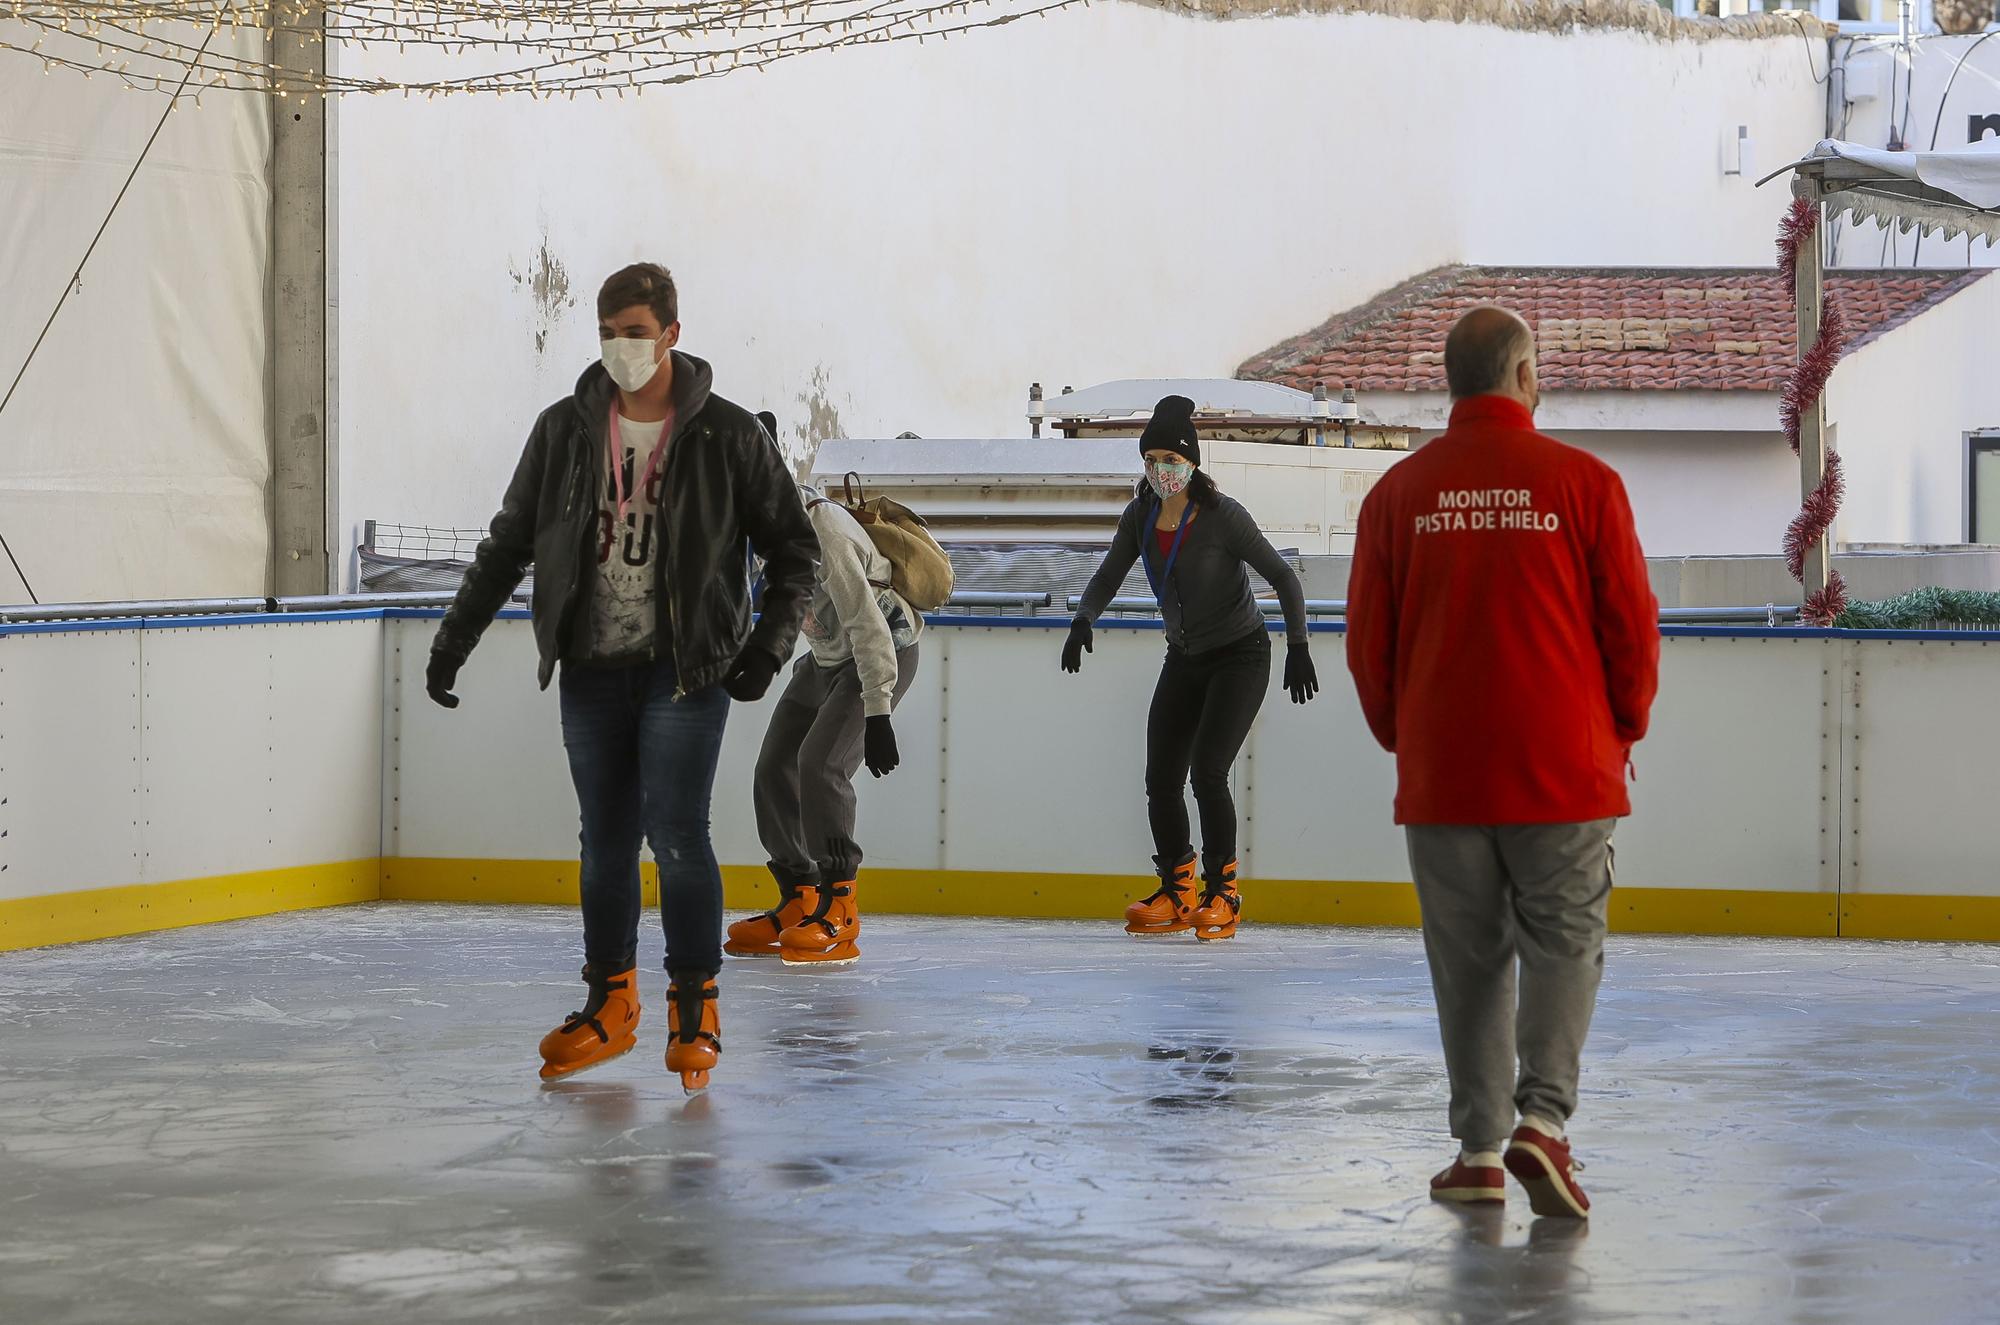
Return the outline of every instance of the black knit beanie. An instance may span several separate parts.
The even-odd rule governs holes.
[[[777,421],[775,415],[769,411],[759,411],[755,416],[768,434],[775,440],[777,429]]]
[[[1201,464],[1200,446],[1193,421],[1195,402],[1185,396],[1169,395],[1159,401],[1140,438],[1139,446],[1142,456],[1150,450],[1163,449],[1177,453],[1196,466]]]

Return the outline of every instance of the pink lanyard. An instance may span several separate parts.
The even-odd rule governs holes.
[[[607,454],[613,477],[618,526],[623,526],[631,499],[624,486],[621,439],[617,401],[615,395],[610,407],[607,429]],[[677,412],[671,409],[663,423],[660,437],[650,456],[638,485],[638,492],[647,490],[671,439]]]

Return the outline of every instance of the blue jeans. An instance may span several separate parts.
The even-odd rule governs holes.
[[[675,670],[670,658],[655,663],[616,668],[562,667],[559,688],[563,734],[581,814],[581,900],[587,961],[616,973],[634,965],[641,906],[640,845],[649,841],[659,870],[667,971],[712,975],[721,969],[722,882],[710,837],[710,799],[731,700],[717,685],[674,700]]]

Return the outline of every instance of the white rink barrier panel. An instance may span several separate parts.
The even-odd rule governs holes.
[[[383,624],[379,612],[6,628],[0,631],[0,909],[0,950],[376,898],[379,892]]]
[[[1984,801],[2000,710],[1977,697],[2000,691],[2000,634],[1668,628],[1651,736],[1635,751],[1634,816],[1621,826],[1612,923],[1622,930],[2000,939],[2000,880],[1986,864]],[[925,637],[917,680],[896,716],[903,767],[886,779],[859,778],[866,905],[875,911],[1111,918],[1144,887],[1151,851],[1143,806],[1143,725],[1163,646],[1156,621],[1105,621],[1078,677],[1056,665],[1066,619],[939,618]],[[399,613],[388,624],[396,718],[385,744],[385,897],[558,901],[575,897],[577,819],[553,693],[536,693],[532,642],[525,621],[498,622],[460,678],[461,709],[445,712],[424,700],[422,671],[436,614]],[[1410,924],[1418,917],[1401,834],[1391,821],[1394,763],[1367,734],[1344,664],[1339,626],[1315,626],[1312,639],[1323,692],[1301,709],[1274,686],[1234,776],[1248,914],[1268,922]],[[751,772],[774,697],[732,711],[712,812],[732,907],[766,906],[771,891],[752,822]]]
[[[554,693],[536,690],[532,631],[520,611],[497,621],[459,679],[460,709],[431,705],[422,683],[436,611],[367,611],[0,627],[0,949],[359,900],[573,902],[578,828]],[[2000,741],[2000,634],[1669,629],[1652,734],[1637,750],[1633,817],[1620,826],[1615,927],[1654,931],[2000,939],[2000,884],[1984,857],[1994,749]],[[925,638],[917,680],[896,715],[903,765],[887,779],[859,778],[866,906],[875,911],[1109,918],[1145,887],[1150,852],[1142,790],[1143,725],[1163,646],[1156,621],[1105,621],[1078,677],[1057,668],[1064,619],[940,618]],[[1412,924],[1418,919],[1400,832],[1391,821],[1394,765],[1366,733],[1344,666],[1338,626],[1313,629],[1322,695],[1301,709],[1274,686],[1234,776],[1248,915],[1269,923]],[[770,890],[751,814],[751,770],[782,676],[769,699],[732,710],[712,814],[731,907],[765,905]]]

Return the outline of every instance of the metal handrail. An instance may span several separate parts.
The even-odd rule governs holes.
[[[50,604],[33,607],[0,607],[0,624],[20,624],[63,621],[121,620],[148,617],[243,614],[277,611],[276,600],[265,598],[166,600],[117,603]]]
[[[1107,604],[1106,611],[1131,612],[1158,612],[1158,602],[1150,598],[1117,597]],[[1344,600],[1307,600],[1305,605],[1308,616],[1345,616],[1347,604]],[[1258,599],[1256,604],[1265,615],[1281,614],[1284,608],[1278,600]],[[1067,604],[1072,611],[1080,606],[1083,594],[1069,594]]]
[[[1721,608],[1659,608],[1659,618],[1662,624],[1748,624],[1775,627],[1783,623],[1798,621],[1801,609],[1797,605],[1767,604],[1761,607]]]
[[[197,616],[274,615],[396,608],[445,608],[451,605],[456,595],[448,590],[392,593],[251,598],[228,598],[56,604],[25,607],[0,607],[0,625],[124,620]],[[1052,593],[968,591],[952,595],[949,606],[973,608],[1020,607],[1032,611],[1051,607],[1055,597]],[[525,607],[531,600],[529,594],[515,593],[509,603]]]
[[[393,608],[449,607],[456,595],[450,592],[398,593],[286,597],[165,600],[101,603],[50,604],[32,607],[0,607],[0,624],[21,624],[75,621],[99,621],[178,617],[306,613]],[[528,597],[518,593],[510,597],[512,603],[526,605]]]
[[[311,612],[397,608],[450,607],[456,596],[455,591],[437,591],[433,590],[372,594],[306,596],[279,600],[279,610],[283,612]],[[526,605],[530,595],[518,592],[510,596],[509,603]]]
[[[450,606],[456,594],[448,592],[397,593],[307,596],[280,598],[228,598],[41,605],[32,607],[0,607],[0,625],[77,621],[81,622],[176,617],[306,613],[393,608],[441,608]],[[1660,609],[1659,620],[1665,624],[1759,624],[1773,627],[1799,619],[1798,606],[1767,603],[1763,606]],[[952,594],[948,608],[1023,608],[1030,614],[1057,605],[1059,596],[1051,592],[965,591]],[[1150,598],[1119,597],[1107,604],[1108,612],[1157,612],[1158,604]],[[1348,608],[1345,600],[1306,600],[1306,613],[1314,617],[1342,617]],[[1277,600],[1259,599],[1256,604],[1265,615],[1282,614],[1282,605]],[[1078,608],[1082,594],[1068,594],[1059,599],[1069,611]],[[529,596],[517,592],[508,600],[515,605],[527,605]]]
[[[1033,611],[1050,607],[1054,601],[1054,594],[1050,592],[1035,593],[1000,591],[965,591],[952,593],[946,605],[950,607],[988,608],[1021,607]]]
[[[1799,619],[1799,606],[1768,603],[1758,607],[1698,608],[1661,608],[1657,615],[1662,624],[1761,624],[1773,627]],[[1346,600],[1306,600],[1307,616],[1346,616]],[[1122,597],[1111,600],[1106,611],[1157,611],[1158,604],[1152,599]],[[1282,614],[1282,604],[1275,600],[1259,599],[1256,604],[1265,615]],[[1072,594],[1066,598],[1072,611],[1081,604],[1082,594]]]

